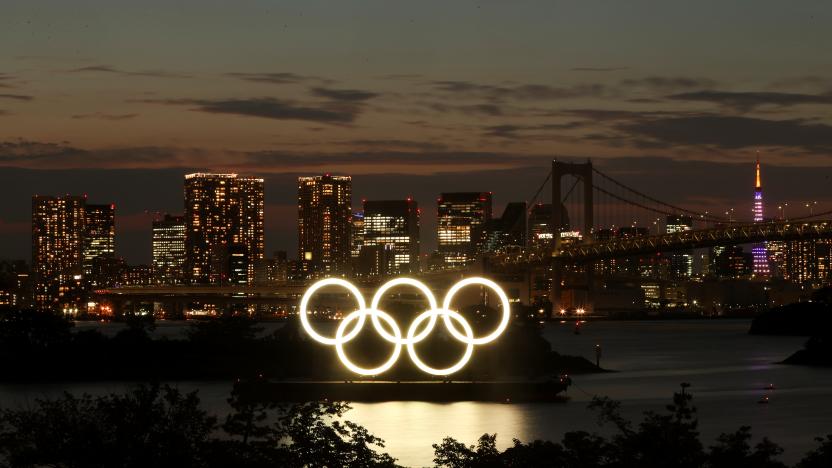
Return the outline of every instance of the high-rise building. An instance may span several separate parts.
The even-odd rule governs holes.
[[[826,239],[812,239],[810,240],[797,240],[783,242],[783,265],[779,268],[782,276],[786,279],[799,284],[808,284],[812,286],[820,286],[829,281],[832,268],[832,240]]]
[[[443,257],[446,266],[452,266],[463,265],[475,259],[477,254],[483,250],[487,236],[486,227],[492,216],[492,194],[488,192],[460,192],[456,193],[442,193],[438,201],[438,216],[437,223],[438,251]]]
[[[718,253],[712,260],[714,275],[718,277],[729,278],[742,278],[748,276],[753,271],[753,255],[744,252],[742,246],[734,245],[736,246],[727,246],[719,250]]]
[[[487,230],[488,233],[485,250],[489,252],[501,252],[514,247],[521,248],[525,246],[526,240],[526,206],[525,202],[513,202],[507,204],[500,218],[492,220]]]
[[[115,256],[115,204],[85,204],[85,228],[83,244],[83,268],[86,281],[91,287],[111,286],[117,279],[100,275],[101,271],[96,264]]]
[[[356,212],[352,214],[351,225],[351,258],[355,259],[359,257],[361,249],[364,244],[364,212]]]
[[[766,277],[770,275],[770,270],[769,261],[766,248],[765,243],[761,243],[752,247],[753,267],[753,274],[756,276]],[[760,164],[759,157],[756,162],[753,219],[755,223],[764,221],[763,202],[763,198],[761,185]]]
[[[670,254],[670,275],[677,278],[690,278],[693,274],[693,251],[684,251]],[[693,217],[686,215],[668,215],[666,218],[666,233],[669,234],[679,232],[689,231],[693,229]]]
[[[613,268],[615,272],[631,276],[650,277],[654,277],[658,276],[656,271],[661,269],[661,259],[653,255],[644,255],[640,256],[630,256],[617,259],[613,264]],[[646,227],[625,226],[618,228],[615,232],[615,237],[622,239],[644,238],[650,236],[650,230]]]
[[[77,313],[83,298],[83,261],[86,209],[86,196],[46,196],[34,195],[32,199],[32,259],[34,278],[34,296],[36,307],[69,313]]]
[[[419,209],[416,201],[409,198],[405,200],[364,201],[363,206],[364,213],[363,222],[363,248],[375,246],[382,246],[389,247],[392,251],[392,264],[389,271],[394,274],[409,273],[416,273],[419,269],[420,236],[419,221]]]
[[[240,176],[236,174],[193,173],[185,176],[185,206],[187,277],[192,284],[222,284],[231,281],[233,261],[234,283],[254,284],[255,262],[264,256],[264,179]],[[240,252],[244,258],[245,268],[240,266]],[[240,277],[244,269],[245,279]]]
[[[530,247],[539,248],[549,248],[553,246],[554,237],[552,220],[553,212],[551,204],[538,203],[531,208],[528,219],[528,242]],[[563,231],[569,231],[570,227],[569,216],[566,208],[562,203],[561,210],[561,225]]]
[[[274,253],[272,258],[264,258],[257,263],[256,282],[257,286],[272,286],[286,282],[288,278],[288,261],[286,251],[278,251]]]
[[[350,240],[352,228],[352,214],[351,177],[326,174],[322,176],[298,177],[298,257],[302,262],[308,274],[322,274],[345,273],[349,266],[352,246]]]
[[[0,260],[0,306],[14,306],[22,308],[27,308],[32,306],[31,281],[30,282],[31,274],[29,266],[24,260],[9,261],[5,260]]]
[[[157,284],[181,284],[185,282],[185,267],[187,258],[186,251],[186,228],[184,216],[172,216],[165,213],[164,218],[152,221],[152,266],[154,279]]]

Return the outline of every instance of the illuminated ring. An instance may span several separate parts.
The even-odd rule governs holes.
[[[330,338],[318,334],[313,328],[309,321],[307,309],[309,300],[316,291],[321,288],[326,286],[333,285],[342,286],[355,296],[359,306],[359,310],[366,310],[366,303],[361,293],[356,286],[346,280],[338,278],[326,278],[315,283],[305,292],[301,300],[299,313],[302,326],[311,337],[322,344],[333,345],[344,343],[353,339],[360,331],[364,324],[367,314],[361,314],[358,322],[354,328],[345,336]]]
[[[391,280],[380,287],[372,298],[370,308],[377,311],[385,292],[394,287],[402,285],[406,285],[418,288],[428,300],[430,310],[438,309],[438,305],[435,297],[430,289],[423,283],[417,280],[410,278],[403,277]],[[436,323],[438,314],[431,315],[430,321],[423,331],[416,336],[411,338],[410,336],[404,340],[392,336],[383,328],[378,320],[379,315],[373,313],[371,317],[374,326],[377,332],[388,341],[404,345],[421,341],[432,331]]]
[[[407,339],[407,348],[409,356],[414,364],[422,371],[434,375],[448,375],[456,372],[462,368],[470,359],[472,355],[474,346],[473,332],[466,319],[457,312],[446,309],[432,309],[421,314],[415,318],[408,330]],[[422,362],[418,356],[414,346],[416,340],[412,339],[416,330],[421,322],[429,318],[433,320],[439,315],[443,315],[446,323],[450,322],[451,319],[458,321],[462,326],[465,331],[466,337],[466,350],[462,357],[456,364],[444,369],[437,369],[429,366]]]
[[[462,335],[456,328],[452,322],[449,314],[444,314],[443,318],[447,328],[455,338],[466,343],[479,345],[488,343],[496,339],[507,328],[510,317],[510,303],[508,298],[504,291],[494,282],[485,278],[471,277],[462,280],[455,284],[447,293],[443,302],[443,309],[450,311],[450,306],[454,295],[461,289],[466,286],[474,284],[479,284],[487,287],[493,290],[498,296],[502,304],[503,314],[500,322],[497,328],[490,334],[484,337],[478,338],[474,338],[470,335],[466,336]]]
[[[303,327],[314,340],[327,345],[335,345],[338,357],[349,370],[362,375],[378,375],[390,369],[400,356],[402,346],[406,345],[411,359],[420,370],[433,375],[447,375],[458,371],[470,360],[475,345],[488,343],[494,340],[507,328],[510,317],[510,304],[506,295],[500,287],[492,281],[484,278],[472,277],[463,280],[453,286],[446,294],[442,308],[436,308],[436,300],[431,291],[422,283],[417,280],[406,278],[394,279],[384,284],[374,295],[371,308],[366,308],[366,303],[360,291],[348,281],[338,278],[328,278],[314,283],[303,295],[300,306],[300,316]],[[462,287],[477,284],[491,288],[500,297],[503,309],[503,314],[499,325],[492,333],[484,337],[476,338],[470,325],[462,315],[450,308],[453,297]],[[329,285],[342,286],[355,296],[359,309],[347,315],[339,325],[334,338],[325,337],[315,332],[309,321],[307,308],[311,296],[320,288]],[[419,359],[414,345],[423,340],[433,329],[439,315],[442,315],[447,328],[453,337],[466,344],[466,349],[462,357],[456,364],[444,369],[431,368]],[[410,285],[420,290],[428,299],[431,309],[417,316],[409,327],[406,338],[402,338],[402,332],[395,320],[388,314],[377,308],[387,290],[398,285]],[[356,337],[363,328],[367,315],[370,315],[375,329],[386,341],[393,343],[395,347],[389,359],[379,367],[369,369],[358,366],[351,362],[343,349],[343,345]],[[416,333],[419,327],[425,320],[431,320],[422,332]],[[387,322],[393,331],[393,335],[387,332],[380,321]],[[358,321],[351,331],[345,334],[346,330],[352,321]],[[464,334],[459,332],[453,321],[459,322],[462,326]]]
[[[350,370],[355,373],[368,376],[380,374],[390,369],[398,359],[401,352],[401,331],[393,318],[388,314],[382,311],[374,309],[362,309],[353,312],[346,316],[336,330],[335,341],[335,346],[337,354],[344,365]],[[388,360],[379,367],[367,369],[356,365],[349,360],[343,348],[343,344],[350,340],[344,338],[343,333],[349,323],[354,320],[360,320],[363,324],[367,315],[371,315],[374,322],[380,317],[384,321],[391,327],[395,335],[392,340],[388,340],[395,344],[393,352]],[[355,330],[360,330],[360,325],[356,325]],[[378,327],[375,328],[380,331]]]

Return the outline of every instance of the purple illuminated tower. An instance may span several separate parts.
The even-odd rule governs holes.
[[[753,261],[753,275],[767,277],[770,273],[766,245],[764,243],[755,245],[752,249]],[[756,163],[756,179],[754,197],[753,220],[755,223],[763,221],[763,203],[761,183],[759,156]]]

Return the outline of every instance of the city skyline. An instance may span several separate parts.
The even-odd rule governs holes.
[[[128,216],[122,215],[122,206],[118,203],[112,203],[113,207],[119,206],[115,229],[117,233],[116,256],[124,258],[131,264],[152,264],[152,228],[153,220],[162,214],[178,215],[183,213],[183,201],[181,193],[182,178],[188,174],[180,174],[175,187],[177,193],[169,195],[178,198],[179,208],[170,203],[171,209],[148,211],[136,215]],[[292,203],[291,208],[294,212],[276,211],[266,209],[265,224],[265,233],[266,244],[264,252],[271,252],[279,250],[295,252],[297,248],[297,203]],[[828,205],[799,200],[790,204],[777,200],[772,201],[770,195],[765,199],[766,212],[769,218],[804,216],[812,212],[826,211]],[[425,186],[417,187],[412,191],[399,187],[398,193],[423,193],[421,198],[431,200],[451,186],[468,187],[473,186],[478,187],[486,184],[499,185],[506,180],[496,173],[482,183],[473,182],[450,178],[438,177],[439,181],[428,185],[437,187],[437,192],[428,191]],[[426,208],[427,212],[422,214],[420,239],[423,255],[433,251],[438,247],[436,234],[437,204],[429,203]],[[745,192],[746,203],[748,210],[744,210],[742,204],[736,205],[738,209],[731,207],[731,211],[716,209],[712,213],[750,222],[754,221],[754,200],[749,200],[747,185],[733,179],[729,185]],[[507,205],[518,201],[494,194],[493,217],[497,218]],[[31,238],[31,223],[28,219],[25,223],[25,231],[19,228],[14,230],[15,237],[25,237],[24,242]],[[353,199],[352,205],[355,212],[361,211],[363,201],[370,198],[359,193]],[[265,182],[268,187],[265,191],[267,195],[272,194],[277,188],[282,196],[289,196],[296,200],[297,194],[285,195],[286,191]],[[744,173],[736,177],[747,180],[749,168],[756,163],[752,162],[738,167]],[[367,187],[362,179],[379,180],[374,178],[384,176],[363,176],[352,179],[355,184]],[[90,199],[94,202],[108,201],[113,199],[91,194]],[[157,185],[158,192],[171,192],[170,187]],[[680,180],[683,182],[695,179],[694,174]],[[79,190],[68,195],[83,193],[86,197],[88,190]],[[10,246],[0,244],[0,258],[4,258],[1,250]],[[534,206],[529,206],[529,216],[533,216]],[[297,185],[297,177],[291,176],[292,184]],[[418,201],[420,197],[408,195],[406,197]],[[798,178],[797,174],[791,173],[787,178]],[[9,254],[7,259],[14,260],[19,258]],[[544,199],[538,203],[549,203],[544,194]],[[803,175],[810,178],[819,174],[810,174]],[[527,186],[524,192],[531,195],[530,190]],[[766,165],[767,174],[773,171]],[[380,193],[369,187],[367,191]],[[620,225],[627,224],[622,217]],[[697,169],[706,173],[707,168]],[[539,170],[534,177],[540,178]],[[28,251],[29,246],[27,242],[24,246]],[[373,199],[384,199],[383,195]],[[778,186],[776,179],[772,185]],[[747,216],[743,216],[744,211],[748,211]],[[599,225],[600,228],[612,227]],[[418,176],[413,180],[422,180]],[[654,172],[662,172],[655,168]],[[140,236],[135,236],[137,230]]]

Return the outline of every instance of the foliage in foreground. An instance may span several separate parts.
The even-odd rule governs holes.
[[[140,386],[126,395],[88,396],[75,397],[69,394],[54,400],[38,400],[29,408],[0,410],[0,466],[21,467],[47,466],[66,467],[228,467],[339,466],[384,467],[395,466],[395,459],[381,451],[384,443],[361,426],[341,418],[350,406],[335,402],[316,402],[285,406],[248,400],[235,390],[229,400],[232,410],[222,423],[201,409],[196,393],[183,393],[168,386]],[[701,441],[691,395],[682,389],[663,413],[647,412],[639,424],[622,417],[619,403],[606,398],[595,398],[589,407],[598,413],[599,424],[613,426],[615,434],[607,438],[584,431],[567,432],[560,442],[536,440],[525,444],[515,439],[513,446],[501,451],[496,446],[496,434],[485,434],[472,447],[448,437],[434,447],[434,464],[452,468],[473,467],[676,468],[778,468],[787,466],[778,460],[783,449],[765,438],[752,447],[750,427],[741,427],[735,432],[720,435],[707,449]],[[832,467],[832,434],[796,464],[796,468]]]
[[[153,385],[138,387],[127,395],[112,394],[100,397],[64,395],[55,400],[36,400],[31,409],[5,409],[0,412],[0,466],[21,467],[48,466],[71,467],[207,467],[350,466],[378,467],[395,466],[393,457],[375,452],[375,447],[383,448],[383,442],[359,425],[338,420],[350,406],[336,402],[318,402],[284,406],[242,402],[235,393],[228,401],[234,410],[222,424],[202,410],[196,392],[184,394],[172,387]]]
[[[608,439],[585,431],[567,432],[560,443],[538,440],[525,444],[515,438],[513,446],[503,451],[496,449],[496,434],[484,434],[475,445],[467,446],[451,438],[444,439],[442,443],[433,445],[436,465],[450,468],[475,467],[528,467],[532,466],[569,468],[786,468],[778,458],[784,450],[766,438],[752,447],[750,427],[744,426],[732,433],[724,433],[717,437],[716,443],[706,450],[701,443],[695,407],[691,404],[692,396],[684,390],[674,395],[673,403],[666,407],[667,413],[645,412],[643,420],[637,425],[620,415],[620,403],[606,398],[594,398],[589,407],[597,412],[599,424],[614,426],[615,434]],[[832,434],[825,439],[817,439],[819,447],[806,455],[795,468],[818,468],[832,466]]]

